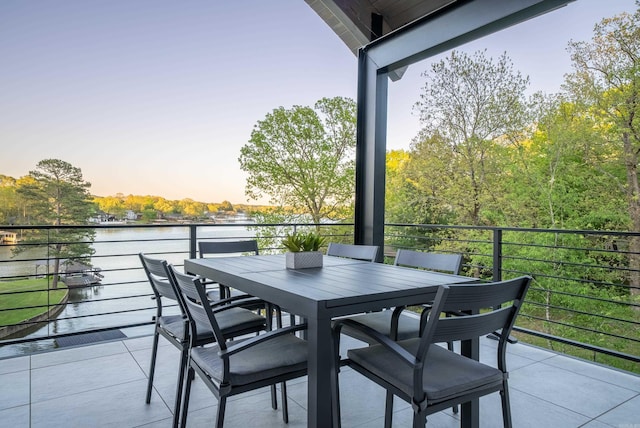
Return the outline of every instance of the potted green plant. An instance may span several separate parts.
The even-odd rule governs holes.
[[[321,246],[325,243],[325,238],[314,232],[303,233],[301,232],[295,232],[286,236],[280,243],[289,251],[285,254],[286,260],[286,267],[290,269],[301,269],[322,267],[323,255],[319,250]]]

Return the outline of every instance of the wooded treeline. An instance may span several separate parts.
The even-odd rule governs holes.
[[[454,52],[424,74],[427,83],[415,107],[424,126],[407,151],[393,151],[388,154],[387,171],[386,222],[477,225],[541,228],[640,231],[640,186],[637,173],[640,142],[640,12],[605,19],[595,28],[592,42],[572,42],[569,47],[575,71],[566,76],[562,93],[525,95],[529,80],[514,69],[506,54],[495,61],[480,51],[472,55]],[[640,253],[636,239],[630,239],[629,250]],[[638,260],[630,259],[633,270],[640,268]]]
[[[233,204],[226,200],[218,203],[202,202],[187,198],[179,200],[170,200],[160,196],[144,195],[131,195],[118,194],[111,196],[89,196],[88,202],[92,202],[93,209],[85,220],[100,213],[111,216],[116,220],[125,219],[128,211],[139,214],[142,221],[151,221],[163,218],[178,218],[192,220],[208,220],[211,216],[221,212],[232,214],[240,212],[259,212],[273,210],[270,206],[246,204]],[[32,212],[30,203],[19,190],[32,179],[30,175],[25,176],[18,179],[0,174],[0,224],[30,225],[49,224],[40,222],[37,215]]]

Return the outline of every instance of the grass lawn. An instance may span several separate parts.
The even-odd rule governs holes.
[[[62,282],[58,282],[58,289],[54,290],[48,290],[47,278],[40,278],[38,279],[29,279],[12,281],[0,282],[0,326],[15,324],[28,319],[45,312],[49,309],[46,305],[53,305],[61,302],[67,291],[67,287]],[[33,306],[42,306],[27,309],[11,310],[5,310],[18,307],[30,307]],[[22,293],[9,294],[7,293],[22,292]]]

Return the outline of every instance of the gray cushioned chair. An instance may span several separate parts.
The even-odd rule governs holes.
[[[259,250],[257,240],[240,240],[238,241],[198,241],[199,258],[204,258],[211,255],[218,255],[223,254],[227,255],[232,254],[242,254],[259,255]],[[230,288],[222,284],[218,284],[219,288],[220,298],[226,298],[231,297],[231,292]],[[206,285],[214,284],[215,282],[202,279]]]
[[[421,318],[400,315],[405,308],[401,307],[349,317],[395,340],[403,340],[418,337],[420,332],[420,326],[425,323],[430,305],[423,305]],[[415,250],[398,249],[393,265],[430,270],[458,275],[462,265],[462,255],[414,251]],[[369,340],[368,336],[360,333],[359,330],[344,326],[342,333],[365,342]],[[448,350],[454,350],[453,342],[447,342]],[[458,409],[456,405],[452,409],[454,413],[458,413]]]
[[[146,403],[149,404],[151,399],[157,354],[159,336],[163,337],[180,350],[181,354],[179,365],[174,408],[174,427],[178,424],[181,403],[182,389],[189,348],[213,343],[216,339],[208,324],[197,323],[192,331],[189,326],[187,317],[179,303],[177,294],[168,277],[166,266],[166,261],[149,257],[140,252],[140,259],[152,289],[156,303],[156,310],[154,334],[146,398]],[[227,308],[220,325],[226,334],[233,337],[266,330],[268,326],[266,319],[244,308],[229,306],[230,302],[223,302],[212,303],[216,308],[218,304]],[[163,315],[163,305],[176,304],[181,308],[180,314],[174,315]],[[257,303],[257,299],[253,298],[252,302]]]
[[[410,403],[414,409],[413,428],[424,427],[427,415],[499,391],[501,396],[504,427],[512,427],[507,379],[506,350],[509,335],[528,289],[531,277],[525,276],[516,279],[479,285],[460,285],[440,286],[430,311],[426,325],[421,337],[396,342],[374,330],[351,319],[338,320],[334,327],[334,349],[339,349],[340,332],[345,325],[358,330],[370,337],[373,344],[364,348],[348,350],[347,365],[386,389],[385,427],[391,427],[394,395]],[[494,332],[498,332],[497,368],[457,354],[436,344],[443,342],[472,339]],[[339,392],[334,390],[333,408],[336,426],[339,421]],[[440,317],[448,312],[471,312],[468,316]],[[339,390],[337,378],[335,384]]]
[[[405,308],[397,308],[393,310],[386,310],[362,314],[349,317],[395,340],[403,340],[418,337],[421,323],[419,317],[400,316],[400,312]],[[396,254],[394,265],[431,270],[458,275],[462,264],[462,254],[447,254],[423,252],[399,249]],[[354,330],[346,326],[341,331],[345,334],[366,342],[370,338],[366,335],[360,334],[358,330]],[[449,349],[453,350],[453,344],[449,343]],[[428,310],[429,306],[427,304],[424,308]]]
[[[204,258],[213,255],[225,255],[238,254],[259,255],[259,249],[257,240],[238,240],[234,241],[198,241],[199,258]],[[208,286],[213,284],[217,284],[219,289],[219,299],[242,299],[249,295],[233,289],[223,284],[220,284],[214,281],[201,278],[203,284]],[[243,307],[260,312],[265,307],[260,303],[252,305],[249,299]],[[280,307],[274,307],[278,327],[282,327],[282,315]],[[216,299],[216,290],[206,292],[210,299]],[[273,400],[274,406],[276,406],[276,400],[274,395]]]
[[[326,253],[329,256],[341,257],[374,262],[375,261],[379,250],[379,246],[361,245],[347,244],[333,243],[329,243]]]
[[[285,381],[307,375],[307,342],[297,337],[294,333],[306,329],[306,323],[275,330],[246,339],[228,342],[229,337],[221,327],[224,314],[200,303],[207,300],[206,289],[199,277],[181,273],[169,266],[170,278],[180,291],[192,330],[199,324],[208,324],[217,342],[215,345],[204,347],[192,347],[189,354],[180,426],[186,426],[191,385],[196,373],[219,400],[215,426],[221,428],[223,424],[227,397],[264,387],[282,383],[283,421],[288,423],[288,411],[286,395]]]

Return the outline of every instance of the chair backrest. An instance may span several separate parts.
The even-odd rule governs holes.
[[[241,240],[239,241],[200,241],[198,244],[200,257],[202,258],[209,254],[219,254],[242,253],[252,253],[258,256],[259,252],[257,240]]]
[[[163,263],[167,263],[164,260],[152,258],[147,256],[143,253],[139,253],[139,257],[156,298],[159,306],[161,305],[161,298],[165,297],[173,300],[177,300],[177,298],[173,288],[171,285]]]
[[[329,243],[327,250],[326,255],[340,257],[349,258],[359,260],[371,261],[371,262],[375,261],[379,250],[378,246],[333,243]]]
[[[225,339],[221,329],[210,306],[205,286],[202,282],[199,276],[183,273],[176,270],[174,266],[167,264],[166,271],[173,286],[179,294],[179,300],[181,307],[189,322],[191,330],[190,338],[194,338],[197,336],[196,325],[205,326],[209,326],[213,332],[215,340],[221,350],[226,349]]]
[[[509,335],[525,297],[532,278],[527,275],[510,280],[498,282],[478,284],[440,286],[432,306],[427,323],[422,336],[420,346],[416,356],[420,361],[424,361],[430,344],[471,339],[494,332],[499,333],[498,364],[500,369],[506,372],[506,364],[504,363],[505,347]],[[440,317],[447,312],[465,312],[469,311],[474,315]]]
[[[460,273],[462,262],[462,254],[450,254],[423,252],[403,249],[398,249],[395,257],[394,265],[404,266],[439,271],[456,275]]]

